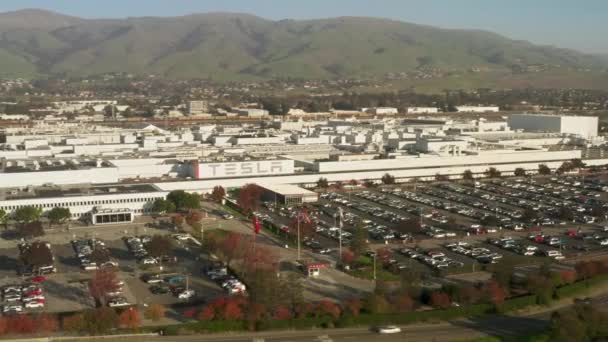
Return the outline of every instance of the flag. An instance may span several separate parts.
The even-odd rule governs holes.
[[[257,217],[258,216],[253,216],[253,227],[255,234],[259,234],[261,231],[261,223]]]

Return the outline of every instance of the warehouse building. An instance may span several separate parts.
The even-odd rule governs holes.
[[[575,135],[587,139],[592,139],[598,135],[598,131],[599,121],[598,117],[586,116],[557,115],[543,114],[517,114],[509,116],[509,125],[512,130],[522,130],[528,132],[533,132],[556,133]]]
[[[318,194],[312,191],[304,189],[296,185],[284,184],[259,184],[265,191],[262,198],[267,201],[273,201],[285,205],[299,205],[305,203],[313,203],[318,201]]]

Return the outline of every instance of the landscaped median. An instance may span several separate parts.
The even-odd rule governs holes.
[[[262,331],[271,330],[285,330],[294,329],[299,330],[317,328],[341,328],[361,326],[370,326],[388,324],[404,325],[425,322],[446,321],[461,318],[477,317],[498,312],[507,313],[538,305],[538,299],[536,295],[527,295],[508,299],[498,307],[492,304],[480,304],[450,308],[397,314],[372,314],[362,313],[356,316],[345,314],[336,318],[325,315],[320,317],[302,318],[287,320],[271,320],[253,323],[245,320],[225,321],[200,321],[183,324],[150,328],[146,328],[155,331],[162,330],[164,334],[173,335],[185,333],[207,333],[247,331],[254,330]],[[556,297],[560,299],[573,298],[580,295],[584,295],[589,291],[596,287],[608,284],[608,273],[560,287],[555,292]]]

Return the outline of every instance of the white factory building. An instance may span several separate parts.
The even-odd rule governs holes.
[[[409,114],[434,114],[439,113],[439,109],[435,107],[408,107],[405,111]]]
[[[567,134],[579,136],[585,139],[590,139],[598,136],[598,117],[586,116],[561,115],[539,114],[517,114],[515,115],[510,115],[508,122],[510,127],[514,130],[521,130],[529,132],[542,132]]]
[[[153,202],[175,189],[208,194],[217,184],[227,188],[237,188],[249,183],[257,183],[266,188],[268,193],[286,203],[298,203],[316,200],[314,194],[301,188],[313,186],[321,176],[331,183],[370,180],[378,182],[388,172],[400,183],[413,178],[432,179],[438,174],[459,178],[466,169],[481,176],[491,166],[508,175],[518,168],[536,172],[540,163],[556,169],[565,161],[580,158],[589,165],[606,165],[608,161],[600,154],[592,159],[581,150],[550,147],[569,143],[572,139],[597,138],[598,118],[523,114],[513,116],[507,121],[420,119],[377,118],[361,120],[350,118],[325,121],[302,121],[265,127],[259,124],[226,126],[209,125],[171,131],[149,125],[124,129],[97,126],[56,124],[42,127],[4,129],[0,135],[0,208],[12,214],[19,207],[34,206],[46,211],[56,207],[68,207],[76,219],[85,219],[96,224],[111,224],[115,222],[132,220],[136,216],[149,212]]]
[[[457,112],[470,113],[480,113],[499,112],[500,110],[501,109],[497,106],[456,106],[456,108]]]

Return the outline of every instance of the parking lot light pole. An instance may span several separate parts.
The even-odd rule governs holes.
[[[301,260],[301,254],[300,235],[300,215],[298,215],[297,222],[297,260]]]
[[[376,260],[377,252],[374,252],[373,257],[373,279],[375,283],[376,281]]]

